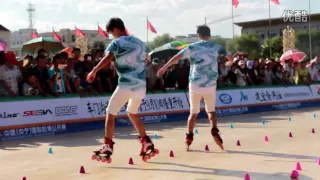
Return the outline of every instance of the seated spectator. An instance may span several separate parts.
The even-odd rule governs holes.
[[[147,85],[147,89],[151,91],[153,94],[155,91],[156,90],[161,90],[165,92],[164,83],[163,77],[158,77],[157,75],[157,71],[161,68],[160,65],[160,60],[158,58],[154,58],[152,61],[152,63],[148,66],[146,70],[146,74],[147,78],[146,77]]]
[[[261,75],[259,67],[259,62],[256,58],[253,62],[253,66],[250,74],[249,74],[253,84],[255,86],[262,84],[263,81]]]
[[[183,61],[179,61],[179,63],[175,66],[177,71],[178,79],[177,77],[178,81],[177,83],[178,85],[178,89],[182,90],[186,90],[188,88],[188,84],[189,80],[188,82],[190,67],[189,60],[181,60]]]
[[[237,68],[237,65],[234,63],[233,63],[230,68],[230,69],[229,73],[228,71],[227,80],[228,85],[230,82],[234,85],[236,85],[237,78],[237,74],[236,76],[235,72]]]
[[[52,87],[50,87],[51,83],[50,82],[49,75],[46,62],[46,58],[43,56],[40,55],[36,57],[36,64],[28,68],[28,72],[25,76],[25,81],[28,81],[29,76],[35,76],[37,84],[37,87],[42,95],[46,96],[48,93],[52,93]]]
[[[238,66],[240,66],[236,69],[235,74],[237,75],[236,80],[236,85],[242,87],[242,86],[246,86],[247,84],[247,80],[245,65],[246,67],[245,62],[246,61],[241,60],[238,62]]]
[[[49,67],[49,77],[53,83],[53,88],[52,90],[56,95],[65,94],[68,92],[71,92],[71,90],[67,77],[66,73],[64,73],[64,67],[61,67],[62,63],[61,57],[57,55],[53,57],[52,64],[53,65],[50,69]]]
[[[294,84],[295,79],[294,75],[295,77],[294,72],[295,72],[294,67],[293,59],[289,59],[287,60],[286,60],[283,66],[284,70],[284,78],[286,82],[290,84]]]
[[[247,82],[248,85],[253,86],[254,84],[251,78],[253,74],[252,75],[253,71],[252,72],[253,65],[253,61],[251,60],[246,60],[246,66],[245,70]]]
[[[282,65],[277,65],[277,70],[274,77],[275,84],[282,85],[280,84],[288,84],[286,83],[285,83],[284,78],[284,70]]]
[[[164,80],[164,85],[166,89],[175,89],[178,81],[178,76],[177,72],[176,65],[172,66],[171,66],[163,76]]]
[[[227,83],[227,76],[230,69],[228,68],[230,67],[226,67],[226,61],[228,61],[223,58],[220,58],[220,62],[219,60],[218,65],[219,63],[218,72],[219,75],[217,83],[218,87],[225,87]]]
[[[29,76],[27,80],[23,85],[23,95],[26,96],[36,96],[40,94],[40,92],[37,86],[37,80],[35,76]]]
[[[316,66],[316,59],[312,59],[314,60],[311,60],[309,65],[307,65],[308,70],[311,77],[311,81],[314,82],[316,82],[318,78],[318,74]]]
[[[298,71],[297,72],[296,80],[296,84],[301,84],[310,85],[311,83],[311,79],[310,74],[308,68],[306,68],[306,62],[307,61],[303,60],[300,65],[300,67]]]
[[[67,81],[69,82],[72,92],[80,93],[80,90],[82,95],[84,94],[84,89],[80,87],[81,80],[80,79],[76,74],[74,70],[74,65],[72,61],[73,60],[68,60],[67,63],[67,67],[66,65],[65,72],[67,77]]]
[[[273,83],[274,78],[273,69],[272,61],[270,60],[269,59],[266,63],[266,67],[267,67],[264,71],[264,75],[265,73],[264,78],[265,78],[264,80],[264,84],[267,85],[272,85]]]
[[[16,64],[15,66],[16,58],[16,57],[14,53],[12,52],[6,52],[5,55],[4,61],[4,65],[0,66],[0,97],[2,96],[6,97],[10,96],[14,97],[19,95],[18,83],[21,77],[21,72],[18,66]]]

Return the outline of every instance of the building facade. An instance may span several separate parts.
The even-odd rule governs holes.
[[[4,26],[0,24],[0,37],[7,42],[8,46],[9,46],[11,41],[10,34],[10,30],[5,27]]]
[[[287,28],[287,26],[291,27],[297,32],[303,30],[308,30],[309,28],[309,19],[305,22],[293,22],[285,21],[283,17],[279,18],[274,18],[270,19],[270,29],[269,26],[269,19],[264,19],[252,21],[243,22],[239,22],[233,23],[236,25],[240,27],[241,27],[241,32],[242,34],[250,32],[255,33],[259,36],[259,40],[260,44],[263,44],[265,40],[269,37],[269,29],[270,31],[270,36],[271,38],[275,36],[281,36],[282,38],[282,31]],[[320,13],[318,14],[314,14],[310,15],[311,19],[311,29],[315,28],[320,30]]]
[[[11,37],[12,41],[10,47],[11,50],[15,52],[16,56],[22,57],[27,54],[25,54],[21,52],[23,44],[28,41],[31,40],[31,34],[29,29],[20,29],[19,31],[15,31],[11,33]],[[76,45],[76,41],[75,30],[67,29],[61,29],[60,31],[56,31],[62,39],[62,43],[64,47],[75,47]],[[104,36],[99,35],[97,30],[81,30],[85,33],[88,40],[88,47],[92,47],[95,41],[101,41],[105,43],[106,45],[110,43],[111,39],[103,37]],[[51,37],[53,36],[53,32],[46,32],[37,34],[41,37]],[[36,32],[36,30],[33,31]]]

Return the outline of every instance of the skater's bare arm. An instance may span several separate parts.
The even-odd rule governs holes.
[[[102,69],[108,66],[110,66],[111,62],[114,58],[114,57],[113,53],[109,52],[108,54],[107,52],[107,55],[103,57],[101,61],[93,68],[93,71],[97,72]]]
[[[169,60],[164,66],[166,67],[164,68],[168,68],[173,65],[178,63],[182,58],[182,55],[180,54],[178,54],[176,55]]]

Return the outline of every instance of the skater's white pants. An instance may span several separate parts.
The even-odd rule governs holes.
[[[211,92],[210,93],[208,92],[202,93],[196,92],[192,92],[189,94],[190,100],[190,113],[193,114],[198,114],[200,111],[200,104],[201,98],[203,98],[205,103],[205,108],[206,112],[215,112],[216,100],[216,88],[212,88]]]
[[[133,114],[137,114],[138,113],[141,102],[144,97],[146,93],[146,90],[133,91],[126,89],[117,87],[113,94],[112,95],[109,101],[108,108],[107,106],[106,112],[113,115],[117,115],[118,113],[124,105],[128,102],[127,111],[128,112]]]

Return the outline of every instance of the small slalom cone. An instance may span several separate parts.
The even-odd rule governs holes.
[[[288,120],[291,121],[292,119],[293,118],[289,117]]]
[[[241,144],[239,140],[237,140],[237,146],[241,146]]]
[[[233,129],[234,127],[234,125],[232,124],[230,124],[230,128]]]
[[[205,151],[208,152],[209,150],[209,148],[207,144],[205,147]]]
[[[173,158],[174,156],[174,155],[173,151],[170,151],[170,155],[169,156]]]
[[[195,134],[198,134],[199,133],[197,128],[196,130],[195,128]]]
[[[265,120],[263,120],[262,119],[261,124],[265,124]]]
[[[156,132],[154,135],[154,139],[158,139],[159,138]]]
[[[265,142],[268,142],[269,141],[268,136],[265,136]]]
[[[134,165],[134,163],[132,157],[130,157],[128,164],[130,165]]]
[[[292,138],[293,136],[291,132],[289,132],[289,137]]]
[[[86,173],[84,167],[85,166],[81,166],[80,170],[80,174],[85,174]]]
[[[315,134],[315,129],[312,129],[312,133]]]
[[[292,180],[293,179],[298,179],[299,175],[299,172],[297,170],[293,170],[290,176]]]
[[[316,114],[313,114],[313,118],[316,118]]]
[[[244,180],[250,180],[250,176],[248,173],[246,175],[245,173]]]
[[[302,168],[300,162],[297,162],[296,166],[296,170],[302,170]]]
[[[27,178],[25,177],[23,177],[22,180],[27,180]]]
[[[52,148],[49,148],[48,152],[49,154],[53,154],[53,152]]]

